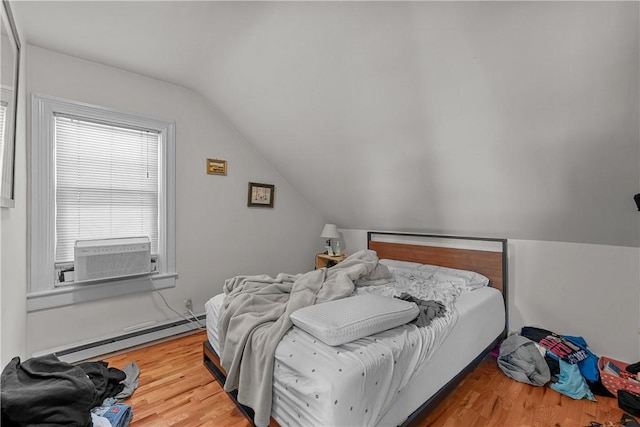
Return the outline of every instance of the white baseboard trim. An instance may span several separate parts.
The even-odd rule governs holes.
[[[89,342],[85,342],[72,344],[62,347],[40,351],[31,355],[35,357],[53,353],[61,360],[70,363],[74,363],[95,358],[145,344],[190,332],[195,332],[200,331],[196,323],[182,319],[174,321],[170,321],[145,328],[126,333],[94,340]],[[205,313],[197,315],[197,319],[204,325]]]

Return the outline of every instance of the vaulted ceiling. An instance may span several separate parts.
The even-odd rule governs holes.
[[[277,170],[330,220],[343,228],[416,230],[542,240],[638,245],[638,217],[632,199],[640,184],[638,2],[364,2],[18,1],[11,4],[27,43],[185,86],[207,98]]]

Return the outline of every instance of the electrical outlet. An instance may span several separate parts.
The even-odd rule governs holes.
[[[192,301],[190,298],[184,301],[185,308],[187,311],[191,311],[193,310]]]

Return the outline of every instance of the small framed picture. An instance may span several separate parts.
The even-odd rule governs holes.
[[[270,184],[255,183],[249,182],[248,187],[248,207],[266,207],[273,208],[274,200],[275,186]]]
[[[207,161],[207,174],[218,175],[227,175],[227,161],[225,160],[216,159],[208,158]]]

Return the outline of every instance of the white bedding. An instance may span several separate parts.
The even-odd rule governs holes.
[[[504,328],[504,305],[499,291],[485,287],[470,291],[461,286],[456,287],[446,286],[441,290],[411,289],[425,282],[425,277],[395,271],[396,281],[393,286],[373,286],[359,287],[356,293],[377,293],[391,296],[407,290],[423,299],[431,299],[436,291],[439,299],[455,305],[445,318],[436,318],[432,327],[418,328],[410,324],[336,347],[328,346],[296,327],[291,328],[276,349],[274,373],[272,416],[282,425],[398,425],[487,346]],[[219,348],[217,321],[225,294],[219,294],[206,303],[208,339],[217,353]]]
[[[456,301],[456,306],[459,316],[455,326],[447,338],[441,346],[412,378],[410,383],[399,393],[393,404],[381,419],[378,425],[383,426],[396,426],[402,423],[406,417],[415,411],[476,357],[503,331],[505,324],[505,313],[504,304],[501,292],[494,288],[484,287],[471,292],[467,291],[462,293]]]

